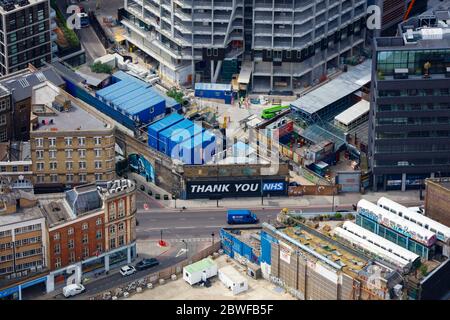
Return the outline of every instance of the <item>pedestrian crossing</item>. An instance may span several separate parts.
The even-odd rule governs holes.
[[[186,242],[207,242],[207,241],[211,242],[212,240],[212,238],[210,237],[206,237],[204,238],[197,238],[179,239],[164,239],[166,242],[171,243],[176,243],[185,241]],[[215,238],[214,241],[220,241],[220,239]]]

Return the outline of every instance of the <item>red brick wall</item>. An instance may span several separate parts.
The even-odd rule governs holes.
[[[55,270],[73,264],[69,260],[70,252],[75,252],[75,262],[83,261],[83,251],[84,247],[89,247],[89,257],[96,256],[97,244],[101,244],[103,252],[105,248],[104,222],[103,211],[100,211],[91,217],[82,220],[78,219],[69,224],[59,228],[54,229],[49,232],[49,253],[50,269]],[[68,244],[70,239],[74,239],[74,249],[69,249]],[[88,235],[88,242],[86,245],[82,243],[84,233]],[[60,254],[55,254],[55,246],[58,242],[60,245]],[[101,230],[102,234],[102,238],[98,240],[96,238],[96,234],[97,230]],[[55,265],[58,257],[61,257],[61,266],[57,267]],[[60,239],[55,241],[54,237],[55,233],[60,233]],[[68,235],[68,231],[70,228],[74,228],[74,232],[72,235]],[[99,225],[95,225],[98,218],[102,218],[102,223]],[[86,223],[88,224],[88,230],[82,230],[82,226]]]

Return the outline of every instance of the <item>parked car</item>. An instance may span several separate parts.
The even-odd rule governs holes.
[[[127,266],[123,266],[120,270],[120,274],[121,272],[122,276],[128,276],[133,274],[137,271],[136,270],[134,266],[126,265]]]
[[[69,285],[64,287],[63,289],[63,293],[64,297],[68,298],[82,293],[86,290],[84,286],[80,284],[71,284]]]
[[[143,270],[151,268],[155,266],[159,265],[159,261],[155,258],[151,258],[149,259],[144,259],[136,264],[135,267],[138,270]]]

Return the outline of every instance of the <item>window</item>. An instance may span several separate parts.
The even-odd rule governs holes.
[[[115,226],[116,225],[111,225],[109,228],[110,235],[111,234],[115,234],[116,229]]]
[[[78,152],[79,154],[79,158],[85,158],[86,156],[86,150],[84,149],[79,149]]]
[[[78,145],[81,146],[85,146],[85,144],[86,138],[84,137],[78,137]]]
[[[88,223],[83,223],[82,228],[82,230],[87,230],[88,228]]]
[[[116,240],[117,239],[113,238],[111,239],[110,240],[110,249],[112,249],[116,248]]]
[[[74,233],[74,229],[72,227],[68,229],[68,235],[72,235]]]
[[[95,161],[95,169],[101,169],[102,167],[102,162],[100,161]]]
[[[57,257],[55,261],[55,268],[60,268],[61,266],[61,258],[59,257]]]
[[[86,174],[81,174],[77,175],[79,176],[79,182],[81,183],[86,182],[87,178],[86,180]]]
[[[94,141],[95,145],[101,145],[101,137],[94,137]]]
[[[115,203],[113,202],[112,201],[109,205],[109,219],[110,221],[115,219],[116,218],[116,214]]]
[[[82,242],[83,244],[87,244],[88,242],[88,234],[83,234]]]
[[[99,243],[96,245],[97,253],[101,253],[102,251],[102,245],[103,244]]]
[[[41,175],[37,175],[37,183],[44,183],[45,181],[45,176]]]
[[[125,222],[124,224],[123,222],[119,224],[118,227],[119,232],[122,231],[124,231],[125,226]]]
[[[43,159],[44,155],[44,150],[36,150],[36,158],[39,159]]]
[[[73,170],[73,162],[69,161],[70,162],[66,162],[66,170]]]
[[[75,252],[71,251],[69,255],[69,263],[74,263],[76,261],[75,258]]]
[[[50,179],[51,183],[57,183],[58,181],[58,175],[54,174],[52,174],[51,176],[50,174]]]
[[[100,218],[99,217],[96,221],[96,225],[98,226],[102,224],[102,219]]]
[[[97,230],[96,235],[96,239],[98,240],[102,238],[102,231],[101,230]]]
[[[50,169],[53,170],[57,170],[57,162],[50,162],[49,165]]]
[[[59,243],[57,243],[56,245],[55,243],[54,250],[54,254],[60,254],[61,252],[61,247]]]
[[[56,232],[53,237],[55,241],[56,240],[60,240],[60,233],[58,232]]]
[[[66,181],[67,183],[71,183],[74,182],[74,175],[72,174],[67,174],[66,177]]]
[[[51,138],[47,139],[49,140],[49,146],[52,147],[56,147],[56,138]]]
[[[37,138],[35,140],[37,148],[38,147],[43,147],[43,138]]]
[[[67,146],[71,146],[72,144],[72,140],[74,140],[70,137],[66,137],[65,140],[65,145]]]
[[[71,238],[68,242],[68,247],[69,249],[73,249],[74,247],[74,240],[72,239]]]
[[[49,158],[52,159],[56,159],[56,155],[57,151],[55,150],[49,150]]]
[[[23,167],[23,171],[26,172],[30,171],[29,170],[29,166],[28,165],[24,165]]]
[[[1,166],[0,169],[1,172],[6,172],[6,166]]]
[[[86,162],[84,161],[80,161],[79,164],[79,169],[86,169]]]
[[[121,199],[118,204],[118,214],[119,218],[123,218],[121,217],[125,216],[125,206],[124,202],[126,202],[122,199]]]
[[[66,149],[65,152],[66,158],[72,158],[72,156],[73,150],[71,149]]]
[[[119,246],[123,246],[125,243],[125,239],[123,235],[122,235],[117,239],[119,239],[118,244]]]
[[[18,167],[16,166],[12,166],[12,172],[17,172],[18,171]]]
[[[103,180],[103,175],[100,173],[96,173],[95,175],[95,179],[96,181],[100,181]]]
[[[89,257],[89,249],[88,247],[84,247],[83,250],[83,258],[85,258]]]
[[[95,157],[101,157],[102,151],[101,149],[94,149],[95,153]]]

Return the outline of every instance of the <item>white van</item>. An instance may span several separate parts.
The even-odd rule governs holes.
[[[71,284],[63,288],[63,294],[66,298],[77,295],[85,291],[85,287],[83,285],[79,284]]]

